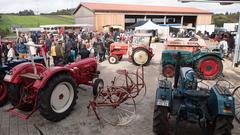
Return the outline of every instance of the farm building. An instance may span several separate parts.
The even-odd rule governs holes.
[[[103,27],[108,25],[113,26],[120,26],[127,29],[132,25],[140,21],[146,20],[150,20],[156,24],[169,25],[176,25],[185,26],[196,27],[196,25],[207,25],[211,24],[212,20],[212,13],[207,11],[195,8],[187,7],[175,7],[157,6],[135,5],[118,4],[96,3],[80,3],[73,13],[75,17],[75,24],[89,24],[93,25],[93,30],[99,31],[103,31]]]

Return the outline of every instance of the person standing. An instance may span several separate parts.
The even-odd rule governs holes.
[[[56,56],[56,45],[53,41],[52,43],[50,52],[50,56],[51,55],[53,60],[54,66],[56,66],[58,62]]]
[[[63,62],[63,58],[64,50],[63,45],[65,45],[61,43],[63,42],[58,42],[58,43],[55,48],[56,55],[55,59],[56,57],[55,61],[56,59],[56,65],[58,65],[60,63],[64,64],[61,62]]]
[[[218,47],[220,50],[222,58],[223,57],[227,54],[228,48],[227,38],[226,37],[222,38],[222,39],[219,44]]]
[[[7,59],[8,62],[12,61],[15,57],[15,52],[13,48],[12,49],[12,45],[8,44],[7,47],[8,48]]]
[[[89,57],[90,56],[90,52],[87,48],[85,44],[84,44],[82,48],[80,49],[79,53],[81,57],[81,59],[84,59]]]
[[[41,49],[40,47],[39,54],[41,56],[43,56],[43,53],[45,54],[45,57],[47,52],[47,47],[45,41],[44,40],[40,40],[40,44],[42,44],[42,47]],[[42,53],[42,49],[43,47],[43,49],[44,53],[43,51]]]
[[[30,50],[32,56],[36,56],[37,52],[35,51],[37,51],[36,47],[32,46],[29,46],[29,50]],[[30,45],[35,45],[35,44],[32,40],[32,38],[29,38],[29,41],[26,43]]]
[[[22,42],[19,44],[17,44],[16,49],[17,53],[19,54],[19,58],[27,58],[28,57],[27,53],[27,49],[26,45]]]

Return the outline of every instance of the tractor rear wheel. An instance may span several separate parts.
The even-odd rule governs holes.
[[[28,96],[25,94],[21,93],[22,89],[20,88],[22,88],[22,84],[9,84],[8,87],[8,97],[10,102],[13,106],[17,106],[20,101],[21,95],[25,96],[24,95]],[[33,110],[34,103],[20,103],[23,105],[16,107],[20,110],[28,112],[29,111]]]
[[[40,91],[39,96],[39,110],[42,116],[44,116],[46,119],[54,122],[59,121],[63,119],[69,115],[73,109],[76,103],[77,98],[77,86],[73,79],[70,75],[66,74],[57,74],[51,79],[50,79],[46,85],[44,90]]]
[[[98,78],[98,79],[95,80],[93,86],[93,96],[97,96],[100,90],[103,89],[104,85],[104,81],[103,80]]]
[[[6,104],[8,97],[8,93],[6,83],[1,80],[0,83],[0,107]]]
[[[235,112],[234,117],[235,115],[235,119],[239,124],[240,122],[240,86],[239,86],[235,88],[232,94],[233,98],[234,96],[235,102]]]
[[[222,74],[223,69],[223,65],[221,60],[219,58],[212,56],[207,56],[205,57],[204,57],[200,59],[196,62],[195,70],[196,70],[199,77],[199,78],[207,80],[213,80],[215,79]]]
[[[165,77],[172,78],[173,77],[175,73],[175,69],[174,65],[170,64],[165,64],[167,65],[163,65],[162,70],[163,76]]]
[[[132,57],[133,64],[138,66],[143,65],[145,66],[148,65],[151,59],[149,52],[146,48],[138,48],[134,49],[131,57]]]
[[[112,64],[117,64],[119,60],[117,55],[110,55],[108,59],[109,63]]]
[[[212,125],[208,125],[208,128],[211,128],[206,131],[208,131],[208,135],[231,135],[231,131],[233,128],[233,123],[232,125],[233,118],[221,117],[217,117],[213,124]]]
[[[170,135],[170,130],[168,118],[168,108],[155,105],[154,109],[153,124],[153,132],[158,135]]]

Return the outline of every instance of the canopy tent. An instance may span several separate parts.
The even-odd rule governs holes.
[[[168,37],[169,33],[169,27],[164,26],[160,26],[154,23],[150,20],[149,19],[146,23],[141,26],[135,28],[135,30],[148,30],[157,31],[158,35],[161,39],[166,39]]]
[[[128,26],[128,29],[135,29],[135,28],[143,25],[148,21],[138,21],[138,22],[130,26]]]
[[[144,24],[140,26],[136,27],[135,26],[135,30],[157,30],[162,28],[162,27],[154,23],[150,20],[149,20]]]

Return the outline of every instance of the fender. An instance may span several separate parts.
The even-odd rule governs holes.
[[[24,73],[30,73],[28,72],[32,73],[34,72],[33,69],[32,63],[30,62],[26,62],[24,63],[19,64],[12,68],[8,74],[6,76],[9,76],[6,78],[5,76],[4,80],[4,81],[12,83],[21,83],[22,79],[23,78],[19,76]],[[37,70],[38,73],[40,73],[44,71],[45,69],[46,71],[46,67],[39,63],[35,63]]]
[[[64,67],[56,66],[58,67],[51,67],[47,69],[43,72],[42,72],[40,76],[43,78],[40,80],[36,80],[33,85],[33,88],[38,89],[44,88],[48,80],[49,80],[54,76],[59,73],[69,73],[74,79],[74,71],[68,68]]]
[[[211,56],[216,57],[221,60],[223,60],[223,59],[220,55],[219,53],[215,53],[203,52],[199,52],[201,53],[197,53],[193,55],[193,61],[196,61],[206,56]]]

